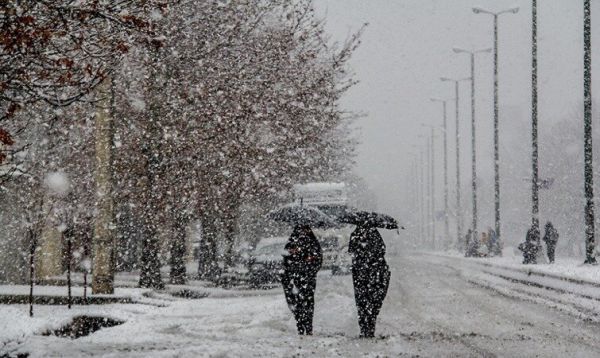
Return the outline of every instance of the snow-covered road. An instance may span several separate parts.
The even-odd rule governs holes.
[[[378,333],[384,337],[376,340],[358,340],[358,330],[350,276],[332,277],[325,273],[321,275],[317,287],[315,336],[299,338],[295,332],[295,326],[279,289],[242,297],[212,297],[204,299],[170,301],[168,307],[137,307],[130,305],[125,324],[96,332],[92,335],[74,340],[33,335],[23,341],[20,347],[35,357],[61,356],[158,357],[302,357],[306,356],[375,357],[415,356],[434,357],[502,356],[507,357],[595,357],[600,356],[600,343],[597,339],[599,326],[542,304],[520,299],[475,285],[463,275],[464,267],[453,267],[443,258],[426,255],[388,257],[393,276],[388,295],[379,320]],[[40,309],[40,315],[53,314],[47,309]]]

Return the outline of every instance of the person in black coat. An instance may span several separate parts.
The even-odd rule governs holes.
[[[533,224],[526,234],[526,238],[525,243],[521,243],[518,248],[523,252],[523,258],[524,256],[523,264],[537,264],[537,253],[540,248],[539,241],[540,243],[540,233],[538,228]]]
[[[312,326],[314,311],[314,296],[316,285],[316,277],[322,263],[322,250],[318,241],[310,227],[304,225],[300,225],[295,227],[288,241],[284,247],[288,254],[284,256],[283,265],[283,271],[281,278],[283,288],[287,303],[294,315],[297,325],[299,335],[312,335]]]
[[[555,249],[557,241],[559,237],[559,234],[550,221],[548,221],[545,226],[545,234],[542,240],[546,243],[547,249],[547,253],[550,263],[554,263],[555,255]]]
[[[357,307],[360,331],[360,336],[366,338],[374,338],[375,332],[376,320],[388,290],[390,278],[390,271],[385,259],[386,246],[381,236],[375,227],[364,225],[359,225],[351,235],[349,245],[349,252],[352,257],[352,273],[356,305]]]

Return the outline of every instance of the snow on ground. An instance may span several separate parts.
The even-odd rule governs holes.
[[[516,253],[512,247],[508,247],[503,250],[503,257],[480,258],[469,258],[469,260],[474,260],[500,266],[517,269],[527,269],[528,271],[558,276],[564,277],[577,280],[600,283],[600,266],[590,265],[583,265],[584,258],[562,257],[557,257],[554,264],[542,263],[534,265],[522,265],[523,258],[521,254]],[[440,255],[456,257],[463,257],[462,253],[455,252],[451,253],[439,253]]]
[[[67,296],[68,294],[67,286],[36,285],[34,288],[34,295],[63,296]],[[135,297],[140,295],[147,290],[135,288],[123,288],[119,287],[115,288],[115,293],[112,295],[91,295],[91,290],[88,286],[87,294],[90,298],[91,296],[116,297]],[[0,285],[0,295],[29,295],[30,285]],[[72,286],[72,296],[83,296],[83,287],[79,286]]]
[[[245,291],[206,289],[211,294],[210,298],[193,300],[179,299],[166,302],[168,306],[163,308],[141,305],[114,305],[79,307],[70,312],[64,307],[36,306],[36,317],[29,319],[26,306],[0,306],[0,313],[21,323],[10,329],[6,327],[0,328],[1,342],[18,341],[8,346],[14,352],[21,351],[30,353],[30,357],[67,356],[88,356],[99,355],[111,357],[131,356],[136,357],[155,356],[189,356],[230,357],[288,356],[312,354],[319,356],[347,356],[348,349],[367,354],[377,342],[361,341],[355,339],[358,333],[350,276],[332,277],[326,271],[320,276],[315,319],[315,337],[300,337],[296,335],[295,325],[280,289]],[[41,332],[59,327],[68,322],[70,317],[84,313],[88,315],[96,314],[127,321],[123,325],[101,330],[89,336],[74,340],[63,338],[39,336]],[[341,342],[352,342],[352,348]]]
[[[0,306],[0,315],[7,318],[0,324],[0,354],[26,352],[32,357],[303,357],[396,357],[400,356],[443,357],[531,357],[600,356],[600,345],[597,339],[598,324],[557,309],[540,301],[533,301],[510,292],[506,294],[471,282],[473,266],[463,266],[454,258],[417,254],[389,257],[392,276],[389,291],[380,316],[377,332],[384,337],[373,340],[359,339],[351,276],[331,276],[326,270],[320,274],[317,289],[314,337],[299,337],[280,288],[268,290],[226,290],[207,287],[204,283],[193,281],[185,287],[208,293],[209,297],[201,299],[185,299],[173,297],[164,292],[155,294],[157,301],[162,299],[163,307],[143,304],[121,304],[98,306],[79,306],[70,311],[61,306],[36,306],[36,316],[32,319],[27,316],[27,307],[22,305]],[[60,327],[74,316],[80,314],[105,316],[126,321],[123,325],[103,329],[88,336],[74,339],[40,335],[43,331]],[[506,292],[520,287],[507,285]],[[179,286],[170,286],[169,290],[176,290]]]

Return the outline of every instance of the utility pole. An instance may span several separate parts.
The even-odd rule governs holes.
[[[462,234],[462,220],[461,197],[460,167],[460,132],[459,109],[459,82],[455,81],[455,103],[456,137],[456,208],[457,212],[456,216],[457,220],[457,240],[461,240]]]
[[[434,130],[431,126],[430,149],[431,159],[430,166],[430,176],[431,196],[430,200],[431,202],[430,206],[431,210],[431,225],[432,229],[431,244],[432,249],[435,250],[436,234],[435,206],[435,145]]]
[[[591,11],[590,0],[584,0],[584,163],[584,184],[586,204],[585,209],[586,235],[586,255],[585,264],[596,264],[595,251],[595,224],[593,182],[592,127],[592,93],[591,82],[592,78],[591,57]]]
[[[538,95],[537,91],[538,87],[537,68],[537,0],[532,0],[532,224],[539,232],[539,177],[538,173],[539,169],[538,158]]]
[[[470,51],[459,48],[454,48],[454,53],[467,53],[470,57],[471,87],[471,130],[472,160],[472,235],[473,237],[477,238],[478,234],[477,230],[478,226],[477,195],[477,184],[476,180],[477,176],[476,165],[476,137],[475,94],[475,55],[479,53],[490,53],[491,48],[482,49],[480,50]]]
[[[413,203],[412,208],[420,208],[419,187],[419,177],[418,156],[413,153],[412,178],[412,188],[411,195]],[[421,230],[420,221],[420,217],[417,211],[413,211],[414,222],[416,222],[416,231],[418,231],[418,237],[421,241],[423,238],[423,234]],[[415,231],[415,237],[417,237],[417,233]]]
[[[429,179],[430,193],[431,191],[430,204],[431,231],[432,237],[430,238],[431,247],[435,250],[436,234],[436,228],[435,205],[435,135],[434,130],[438,128],[430,125],[422,124],[422,126],[430,128],[429,149],[429,168],[430,174]]]
[[[459,107],[459,82],[470,79],[471,78],[454,79],[443,77],[442,76],[441,81],[448,82],[453,82],[455,86],[455,104],[456,136],[456,204],[457,236],[457,242],[460,242],[462,237],[462,219],[461,196],[460,167],[460,130]]]
[[[425,222],[426,222],[425,215],[425,209],[424,190],[425,192],[424,185],[425,178],[424,173],[424,152],[421,148],[420,155],[420,195],[420,216],[421,228],[422,238],[421,245],[423,245],[425,241],[425,237],[427,233]]]
[[[444,168],[444,223],[445,227],[444,236],[445,243],[448,243],[450,240],[449,227],[449,219],[448,210],[449,212],[448,201],[449,197],[448,192],[448,159],[447,155],[448,150],[447,137],[447,100],[432,98],[431,101],[436,102],[441,102],[443,105],[443,142],[444,152],[443,156]]]
[[[427,196],[426,212],[427,234],[427,242],[429,242],[432,233],[431,216],[431,197],[432,197],[430,181],[431,179],[431,167],[429,162],[431,157],[431,151],[430,140],[428,137],[426,140],[426,152],[427,174],[426,178]]]
[[[494,91],[494,174],[495,212],[495,229],[497,237],[500,238],[501,233],[500,218],[500,186],[499,163],[499,114],[498,91],[498,16],[494,14]]]
[[[493,16],[494,36],[494,100],[494,147],[495,197],[495,230],[498,238],[501,238],[500,223],[500,186],[499,163],[499,115],[498,92],[498,16],[505,13],[511,13],[515,14],[519,11],[518,7],[509,9],[498,12],[493,12],[478,8],[473,8],[472,11],[476,14],[487,14]]]

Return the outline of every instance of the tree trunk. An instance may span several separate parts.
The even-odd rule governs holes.
[[[155,152],[150,149],[150,144],[146,144],[142,151],[146,160],[146,166],[147,184],[143,217],[144,232],[142,244],[140,263],[140,278],[139,283],[140,287],[148,288],[163,289],[164,285],[161,278],[159,252],[160,249],[156,226],[157,218],[157,211],[160,206],[160,198],[157,197],[156,179],[159,159],[152,154]]]
[[[153,223],[148,223],[145,230],[141,254],[139,286],[145,288],[163,289],[164,285],[161,278],[159,254],[159,246],[156,227]]]
[[[96,114],[96,175],[97,199],[96,206],[97,214],[95,222],[93,244],[93,267],[92,294],[112,294],[114,290],[114,248],[115,244],[114,233],[112,229],[114,213],[113,209],[111,168],[112,152],[112,119],[110,94],[111,90],[111,80],[107,77],[99,87],[99,95],[98,110]]]
[[[226,245],[224,261],[226,267],[231,267],[235,264],[234,255],[235,237],[237,220],[234,218],[229,218],[225,224],[226,225],[225,230],[225,243]]]
[[[159,125],[163,115],[159,106],[159,100],[152,96],[159,93],[164,84],[159,63],[160,59],[160,43],[157,42],[152,50],[152,59],[149,67],[151,76],[148,90],[150,107],[148,111],[149,115],[145,141],[143,145],[142,152],[146,165],[146,189],[144,195],[144,224],[146,229],[144,239],[142,243],[141,262],[141,269],[139,285],[146,288],[163,289],[164,285],[161,278],[159,253],[160,249],[157,226],[160,211],[163,207],[160,184],[159,180],[163,163],[163,155],[161,147],[162,130]]]
[[[186,222],[183,218],[177,217],[174,222],[172,240],[170,250],[171,257],[170,282],[172,284],[186,284],[186,270],[185,261],[186,253]]]
[[[32,228],[28,228],[28,237],[30,242],[29,263],[29,282],[30,286],[29,299],[29,313],[30,317],[33,317],[33,296],[35,268],[35,253],[37,246],[37,241],[36,236]]]
[[[202,238],[200,244],[198,274],[200,279],[215,279],[218,275],[218,268],[216,251],[217,247],[216,242],[216,226],[213,218],[206,216],[202,220]]]

